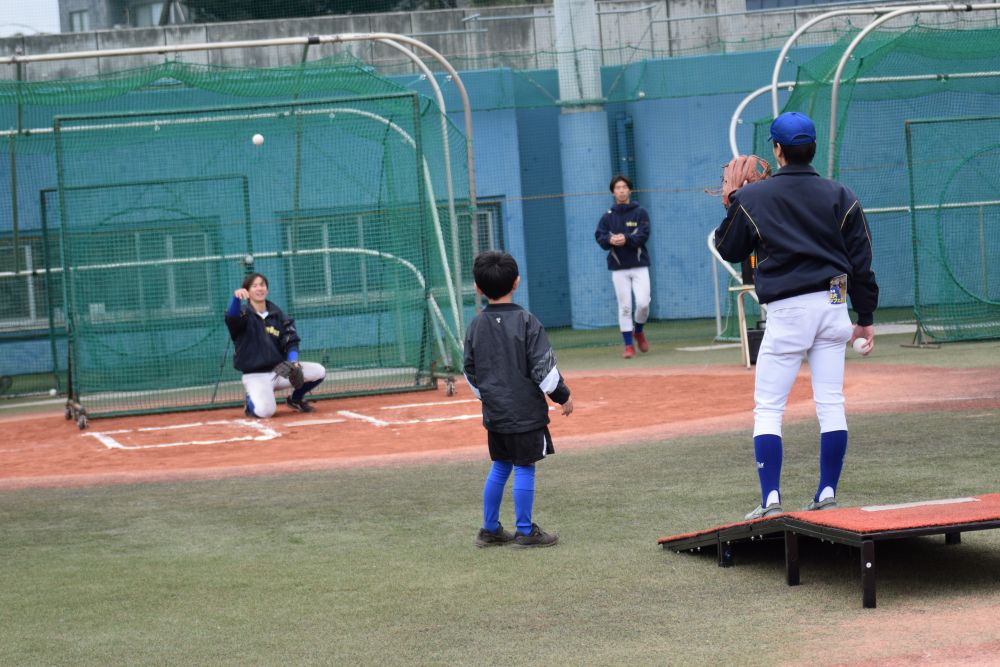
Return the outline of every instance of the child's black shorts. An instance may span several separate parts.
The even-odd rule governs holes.
[[[515,465],[525,466],[530,465],[555,452],[550,434],[547,427],[536,430],[520,433],[507,434],[488,431],[488,444],[491,461],[511,462]]]

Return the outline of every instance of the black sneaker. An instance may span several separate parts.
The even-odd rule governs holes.
[[[315,409],[306,398],[296,401],[290,395],[286,400],[287,405],[294,410],[301,413],[309,413],[314,412]]]
[[[556,544],[558,540],[558,536],[554,534],[549,534],[542,531],[537,525],[533,523],[531,531],[527,536],[518,531],[515,534],[512,547],[519,548],[544,547],[552,546]]]
[[[515,539],[513,534],[503,529],[502,525],[498,524],[498,528],[496,532],[491,533],[484,528],[480,529],[475,541],[476,547],[481,548],[496,546],[501,546],[510,543]]]

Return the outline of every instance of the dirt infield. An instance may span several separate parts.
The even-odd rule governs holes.
[[[312,415],[297,414],[282,406],[274,419],[247,420],[238,409],[94,420],[84,432],[58,414],[3,420],[8,436],[0,446],[0,488],[126,483],[171,479],[209,478],[364,465],[395,465],[434,458],[485,458],[485,440],[477,402],[463,383],[454,397],[437,392],[321,401]],[[653,441],[678,436],[748,429],[751,425],[753,374],[740,368],[691,368],[567,373],[577,411],[567,419],[553,412],[552,431],[557,450]],[[849,413],[921,410],[962,410],[1000,407],[1000,383],[995,370],[893,366],[859,363],[850,365],[845,388]],[[804,369],[791,396],[786,421],[814,418],[808,369]]]

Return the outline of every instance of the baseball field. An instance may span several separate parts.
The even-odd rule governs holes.
[[[58,401],[36,405],[0,404],[0,562],[0,665],[522,664],[659,665],[667,664],[834,665],[996,664],[1000,656],[1000,532],[986,530],[964,534],[960,546],[929,537],[894,540],[880,547],[878,609],[861,609],[857,551],[809,540],[801,542],[802,586],[786,587],[781,541],[758,543],[741,551],[735,568],[718,568],[713,554],[678,554],[659,548],[657,538],[738,520],[760,500],[751,443],[753,373],[740,367],[736,348],[694,350],[712,339],[711,321],[651,324],[651,353],[622,361],[614,330],[550,333],[577,409],[568,419],[553,413],[551,429],[557,454],[539,464],[534,519],[561,539],[555,548],[539,550],[477,549],[472,544],[481,520],[481,491],[489,466],[477,403],[463,382],[453,397],[439,391],[321,401],[309,416],[282,409],[270,420],[248,421],[238,409],[93,420],[84,432],[65,419]],[[1000,341],[957,343],[930,350],[904,347],[913,334],[879,335],[870,358],[849,353],[846,387],[850,443],[838,497],[846,507],[950,498],[1000,491]],[[785,432],[784,503],[797,509],[816,491],[818,433],[805,365],[790,401]],[[508,488],[500,520],[512,527],[513,510]]]

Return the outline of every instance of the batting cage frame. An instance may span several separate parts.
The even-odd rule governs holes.
[[[944,50],[949,37],[949,30],[926,30],[938,42],[924,49],[914,68],[890,57],[898,41],[904,53],[914,52],[906,46],[925,34],[918,25],[893,32],[879,28],[912,14],[962,14],[997,10],[1000,5],[993,3],[957,6],[925,5],[837,9],[808,20],[789,37],[775,61],[771,82],[744,97],[733,113],[729,128],[729,143],[734,156],[740,153],[736,134],[742,115],[754,99],[769,93],[772,114],[753,122],[753,150],[762,156],[767,149],[767,129],[779,109],[779,91],[788,90],[784,109],[805,111],[815,120],[819,134],[816,163],[827,168],[827,177],[840,178],[860,195],[867,216],[882,216],[873,236],[877,262],[881,243],[897,248],[897,236],[914,247],[913,260],[874,268],[894,279],[880,297],[881,306],[913,306],[917,326],[914,343],[923,346],[926,338],[940,341],[997,338],[994,311],[984,312],[982,322],[970,310],[932,313],[922,301],[927,295],[928,259],[917,260],[918,248],[927,249],[942,242],[915,236],[928,231],[913,222],[933,211],[937,218],[960,215],[960,210],[992,206],[993,196],[972,195],[952,201],[925,201],[920,186],[912,193],[912,165],[907,152],[910,106],[888,107],[882,112],[869,112],[889,89],[908,100],[926,95],[931,100],[943,91],[986,98],[1000,94],[1000,71],[986,49],[963,31],[956,31],[969,45],[969,62],[955,60],[954,53],[938,70],[932,54]],[[873,20],[800,67],[795,81],[779,81],[781,68],[793,43],[813,26],[831,18],[870,15]],[[850,131],[865,113],[880,115],[884,145],[872,147],[870,136]],[[733,317],[723,330],[720,288],[716,288],[717,340],[746,338],[733,328]],[[739,288],[740,276],[736,269],[716,257],[730,275],[728,309],[731,316],[737,310],[734,291]],[[961,298],[988,310],[995,299],[987,288],[983,298],[970,293]],[[844,160],[873,150],[878,153],[877,167]],[[928,101],[927,119],[949,113],[939,102]],[[898,116],[898,129],[885,130],[885,117]],[[940,317],[958,317],[951,326]],[[879,240],[879,228],[885,229],[885,240]],[[953,277],[946,279],[956,286],[962,281]],[[943,274],[955,273],[951,268],[941,267]],[[900,201],[900,192],[907,192],[907,201]],[[717,281],[717,268],[713,263],[713,279]]]
[[[450,250],[452,267],[450,288],[460,301],[460,308],[446,308],[446,318],[456,323],[454,329],[443,327],[435,320],[431,335],[443,342],[433,362],[432,380],[445,379],[448,393],[454,392],[454,349],[460,348],[465,316],[461,303],[464,294],[467,308],[479,310],[478,300],[470,299],[462,275],[471,273],[471,261],[463,267],[463,256],[470,242],[474,253],[482,242],[476,229],[478,223],[474,165],[471,106],[466,88],[458,72],[443,55],[423,41],[407,35],[385,32],[329,34],[219,42],[169,44],[141,47],[23,55],[19,53],[0,57],[0,64],[16,68],[16,78],[19,82],[30,65],[91,59],[112,60],[153,55],[220,52],[228,50],[249,51],[260,49],[299,49],[299,69],[312,69],[308,56],[322,46],[345,45],[362,42],[388,47],[403,55],[423,77],[433,93],[431,102],[423,98],[426,120],[435,119],[439,124],[444,169],[437,163],[433,165],[433,176],[440,192],[446,192],[447,199],[426,208],[436,216],[448,219],[445,236],[454,241]],[[61,322],[63,313],[50,303],[48,307],[48,334],[51,350],[51,365],[47,360],[40,372],[54,374],[56,391],[61,391],[61,376],[68,374],[67,335]],[[53,127],[28,127],[29,119],[23,125],[19,111],[17,128],[0,131],[0,135],[22,144],[35,141],[52,142]],[[51,292],[51,285],[40,283],[58,273],[58,267],[50,265],[42,269],[19,265],[16,255],[14,270],[3,274],[17,280],[26,280]],[[464,116],[464,136],[451,124],[442,89],[453,85]],[[459,165],[449,149],[449,132],[455,132],[450,145],[464,148],[467,182],[462,185],[454,178],[452,164]],[[434,76],[427,63],[436,61],[446,74],[441,80]],[[457,213],[455,191],[466,185],[468,195],[458,201],[464,209]],[[358,76],[381,79],[371,68],[357,68]],[[434,298],[439,301],[442,297],[434,287],[439,281],[428,276],[428,283],[435,291]],[[287,92],[289,101],[302,101],[299,92]],[[67,401],[67,414],[77,414],[73,401]],[[12,233],[17,240],[19,225],[15,214]],[[394,262],[403,273],[410,273],[403,263]],[[391,253],[383,253],[378,261],[387,261]],[[413,276],[413,284],[419,290],[420,280]],[[50,184],[41,182],[38,192]],[[185,103],[180,106],[189,111],[191,106]],[[448,351],[443,356],[440,350],[442,346]]]
[[[89,417],[192,410],[241,404],[243,392],[237,377],[225,368],[228,342],[208,401],[209,377],[197,384],[188,381],[199,374],[190,368],[180,373],[184,382],[164,381],[157,386],[150,377],[129,387],[109,385],[104,381],[130,352],[106,355],[111,337],[140,334],[120,331],[100,333],[104,308],[80,296],[93,281],[82,276],[149,271],[156,267],[214,267],[218,284],[226,274],[231,287],[236,278],[258,267],[284,275],[287,294],[293,296],[297,265],[320,259],[327,268],[338,257],[356,257],[362,262],[359,274],[370,273],[374,282],[390,285],[371,292],[363,279],[361,302],[338,309],[315,303],[310,307],[315,321],[317,312],[328,318],[339,312],[339,325],[367,316],[380,330],[385,317],[376,315],[379,306],[371,301],[373,293],[382,303],[395,303],[395,334],[399,360],[410,360],[393,371],[387,350],[376,350],[377,362],[336,362],[318,398],[433,388],[439,376],[445,378],[449,394],[453,391],[454,360],[461,358],[461,293],[457,293],[434,187],[434,180],[422,146],[420,98],[414,91],[322,100],[147,112],[57,117],[54,126],[59,179],[60,245],[63,263],[63,287],[70,352],[70,394],[65,413],[84,429]],[[99,133],[102,155],[115,150],[127,157],[137,146],[151,152],[150,145],[126,135],[124,146],[108,148],[114,132],[133,132],[147,137],[159,134],[157,141],[184,141],[183,131],[194,132],[193,140],[208,144],[197,128],[214,124],[230,127],[232,133],[245,133],[246,123],[272,123],[272,142],[282,125],[296,138],[292,205],[259,218],[250,211],[252,194],[244,176],[182,178],[80,186],[67,181],[68,154],[82,150],[77,144],[86,133]],[[303,129],[326,129],[344,123],[347,118],[366,126],[377,141],[387,141],[385,133],[395,136],[404,149],[385,148],[381,160],[398,172],[399,160],[393,161],[396,151],[410,153],[412,183],[382,183],[376,195],[380,209],[388,205],[397,217],[386,219],[389,225],[428,219],[432,233],[398,230],[403,238],[397,249],[332,246],[327,238],[320,247],[299,247],[296,241],[304,224],[315,221],[315,210],[300,209],[301,170]],[[88,265],[78,257],[78,247],[92,240],[98,226],[122,214],[102,201],[79,232],[74,229],[74,197],[110,188],[134,190],[131,197],[148,209],[152,190],[242,177],[243,187],[236,197],[242,202],[242,215],[219,233],[226,238],[215,243],[230,250],[179,258],[145,258]],[[268,247],[253,235],[268,226],[286,230],[289,247]],[[386,118],[372,109],[390,102],[404,105],[404,117]],[[420,333],[413,352],[404,353],[402,339],[412,337],[409,328]],[[319,361],[329,365],[337,347],[326,335],[328,345]],[[382,201],[388,188],[402,193],[403,200],[394,205]],[[223,330],[220,315],[213,327],[217,355]],[[190,364],[215,366],[202,351]],[[400,378],[375,380],[377,366]],[[162,376],[170,360],[147,364]],[[308,347],[310,338],[323,338],[323,329],[315,329],[302,343]],[[439,297],[447,300],[450,323],[438,304]],[[84,170],[76,176],[91,180],[90,169]],[[383,172],[380,178],[398,181],[398,177]],[[320,137],[307,135],[305,140],[315,145]],[[410,323],[415,307],[423,314]],[[154,228],[164,228],[163,220],[151,222]],[[340,215],[349,217],[359,212],[351,209]],[[327,211],[323,219],[335,218],[337,213]],[[401,251],[415,253],[408,258],[398,255]],[[211,228],[207,216],[199,223]],[[351,317],[343,308],[358,313]],[[362,131],[351,125],[354,134]],[[454,247],[460,240],[451,238]]]
[[[996,137],[1000,126],[1000,115],[906,120],[905,125],[913,247],[914,311],[917,321],[917,341],[927,338],[941,342],[1000,338],[1000,270],[990,265],[1000,254],[1000,200],[990,196],[998,191],[997,175],[1000,171],[1000,143],[983,146],[981,137]],[[964,196],[973,195],[972,199],[957,202],[950,198],[953,186],[962,188]]]

